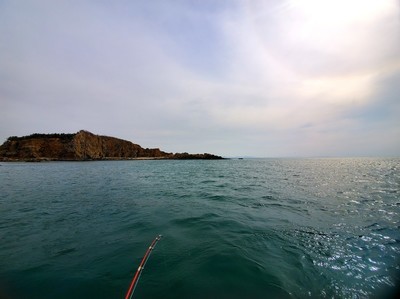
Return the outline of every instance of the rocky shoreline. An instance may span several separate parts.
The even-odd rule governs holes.
[[[176,153],[168,153],[156,148],[143,148],[139,145],[126,140],[120,139],[114,137],[97,135],[87,131],[82,130],[74,134],[36,134],[20,137],[13,136],[8,138],[0,147],[0,161],[7,162],[31,162],[54,161],[87,161],[110,160],[157,160],[174,159],[178,160],[187,159],[205,159],[209,160],[220,159],[224,159],[220,156],[206,153],[202,154]]]

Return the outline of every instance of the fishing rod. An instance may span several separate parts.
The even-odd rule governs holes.
[[[131,299],[133,296],[133,294],[141,274],[148,259],[152,251],[155,247],[158,241],[161,239],[162,235],[158,235],[152,242],[148,249],[147,250],[137,270],[133,278],[127,293],[125,297],[125,299]]]

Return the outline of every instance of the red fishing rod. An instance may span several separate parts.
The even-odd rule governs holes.
[[[158,241],[161,239],[162,235],[158,235],[152,242],[148,249],[147,250],[133,278],[127,293],[125,297],[125,299],[131,299],[133,295],[133,293],[135,289],[141,274],[148,259],[152,251],[155,247]]]

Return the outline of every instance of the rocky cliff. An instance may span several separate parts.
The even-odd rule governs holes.
[[[34,161],[59,160],[72,161],[95,160],[104,160],[145,159],[222,159],[221,157],[209,154],[168,153],[164,152],[157,148],[152,149],[144,148],[137,144],[124,140],[113,137],[96,135],[87,131],[82,130],[74,134],[37,134],[21,137],[9,137],[5,143],[0,146],[0,160],[5,161]]]

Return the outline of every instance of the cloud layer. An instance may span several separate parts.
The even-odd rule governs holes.
[[[0,136],[3,141],[10,135],[24,135],[36,132],[74,132],[81,129],[127,139],[148,147],[159,147],[168,151],[212,152],[228,156],[242,155],[265,156],[309,156],[400,155],[400,102],[398,98],[400,94],[400,20],[398,1],[350,0],[325,1],[307,0],[282,1],[168,1],[115,1],[111,4],[99,1],[70,2],[66,1],[12,1],[0,4]]]

